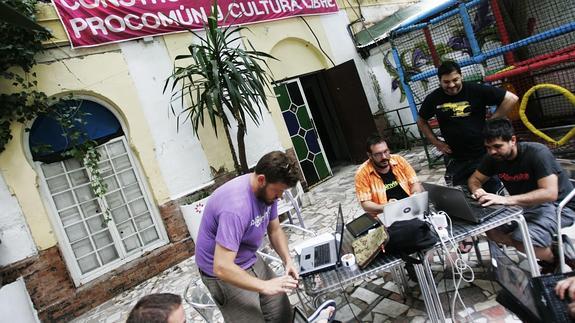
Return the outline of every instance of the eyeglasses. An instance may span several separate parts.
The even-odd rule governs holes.
[[[385,152],[371,153],[370,152],[370,156],[372,156],[372,157],[377,159],[381,159],[385,157],[390,155],[389,151]]]

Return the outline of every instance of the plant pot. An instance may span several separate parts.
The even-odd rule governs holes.
[[[209,197],[204,198],[189,204],[180,206],[183,216],[191,236],[195,243],[198,234],[204,209],[207,201]]]

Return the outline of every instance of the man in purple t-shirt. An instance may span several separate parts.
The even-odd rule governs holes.
[[[205,208],[196,243],[196,260],[202,279],[220,310],[226,322],[292,322],[292,310],[286,292],[297,287],[298,272],[290,256],[286,238],[277,217],[277,199],[281,197],[285,189],[295,186],[298,180],[295,166],[284,152],[274,151],[263,156],[258,162],[253,173],[237,177],[218,188],[210,197]],[[271,245],[281,258],[285,267],[285,275],[278,278],[257,253],[267,232]]]

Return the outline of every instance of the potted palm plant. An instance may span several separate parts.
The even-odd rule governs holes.
[[[199,127],[204,125],[204,119],[208,119],[217,136],[217,119],[223,123],[227,140],[232,154],[236,173],[246,173],[248,169],[244,139],[246,131],[246,119],[251,118],[257,126],[262,116],[262,106],[267,109],[267,99],[265,93],[272,80],[266,60],[276,58],[266,53],[256,51],[250,42],[239,33],[246,27],[218,27],[217,10],[217,0],[214,0],[212,10],[204,29],[206,35],[201,35],[196,32],[190,31],[200,42],[188,45],[189,54],[176,56],[175,60],[176,66],[164,86],[164,93],[169,89],[172,95],[172,103],[176,101],[183,102],[185,97],[189,98],[189,104],[178,115],[178,123],[180,115],[190,120],[196,136]],[[229,131],[231,117],[237,122],[237,136],[238,150],[236,154]],[[186,66],[177,66],[177,61],[192,59],[192,63]],[[249,50],[243,49],[248,46]],[[173,113],[175,108],[171,107]]]

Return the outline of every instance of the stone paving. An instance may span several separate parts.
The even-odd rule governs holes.
[[[378,275],[374,275],[345,288],[345,293],[333,292],[325,297],[335,299],[338,305],[336,319],[343,322],[426,322],[428,319],[417,283],[409,281],[409,290],[406,297],[401,296],[398,286],[392,281],[390,273],[385,272]],[[517,317],[507,311],[495,301],[495,292],[500,289],[497,284],[490,281],[486,271],[489,263],[479,264],[474,252],[463,256],[473,268],[475,279],[470,283],[463,282],[459,287],[459,293],[468,310],[458,303],[451,316],[450,304],[453,298],[454,285],[450,269],[444,270],[438,257],[430,258],[438,289],[441,293],[446,317],[454,317],[456,321],[491,322],[520,322]],[[306,226],[318,233],[334,231],[337,204],[341,203],[346,223],[364,213],[355,198],[353,178],[357,166],[351,165],[333,168],[334,176],[311,189],[305,195],[306,202],[303,208],[303,214]],[[187,285],[199,279],[197,268],[192,257],[137,286],[100,305],[72,322],[124,322],[130,310],[139,298],[147,294],[158,292],[169,292],[183,295]],[[422,148],[416,148],[402,154],[414,167],[421,181],[443,184],[444,169],[438,167],[429,170]],[[294,292],[290,296],[291,303],[306,308],[310,303],[308,299]],[[197,312],[185,303],[184,307],[188,316],[188,322],[204,322]],[[290,246],[304,238],[299,231],[288,230]],[[487,243],[483,241],[479,244],[483,260],[490,258]],[[215,313],[214,322],[223,322],[220,313]]]

